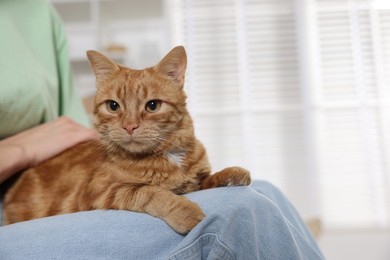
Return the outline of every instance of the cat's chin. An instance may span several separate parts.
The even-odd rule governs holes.
[[[103,143],[103,147],[110,153],[118,154],[122,154],[126,157],[126,154],[141,155],[153,154],[155,149],[152,148],[160,145],[156,143],[151,141],[146,141],[141,138],[137,138],[126,136],[117,136],[113,137],[109,136],[104,136],[107,138],[101,138],[101,142]]]
[[[138,155],[142,155],[153,154],[153,150],[150,149],[150,147],[141,142],[131,141],[132,142],[128,142],[120,143],[119,145],[122,149],[131,154]]]

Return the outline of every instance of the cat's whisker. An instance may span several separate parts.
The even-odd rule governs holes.
[[[174,142],[173,138],[166,138],[168,137],[164,138],[159,136],[160,137],[155,137],[154,140],[159,141],[162,143],[171,144],[171,145],[176,143]]]

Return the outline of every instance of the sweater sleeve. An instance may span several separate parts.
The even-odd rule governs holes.
[[[58,98],[59,101],[58,106],[59,116],[65,115],[68,116],[77,122],[81,124],[86,126],[90,126],[90,122],[80,97],[76,89],[72,75],[72,72],[69,60],[68,47],[66,36],[63,26],[62,22],[58,14],[52,6],[52,9],[53,34],[56,54],[59,92],[58,93],[59,97]]]

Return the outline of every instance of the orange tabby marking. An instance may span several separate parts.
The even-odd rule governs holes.
[[[251,182],[249,172],[239,167],[228,168],[210,176],[210,167],[204,146],[195,138],[192,120],[186,108],[186,96],[183,90],[184,78],[186,67],[186,54],[184,48],[179,46],[166,55],[158,65],[142,70],[133,70],[117,64],[97,51],[88,51],[87,55],[96,77],[96,92],[94,114],[94,124],[101,136],[100,140],[89,141],[76,146],[49,160],[33,168],[26,170],[8,192],[4,201],[6,223],[13,223],[46,216],[96,209],[120,209],[147,213],[163,220],[176,231],[183,234],[187,233],[205,217],[199,206],[180,194],[197,190],[221,186],[240,185],[247,185]]]

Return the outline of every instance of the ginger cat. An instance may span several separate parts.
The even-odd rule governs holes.
[[[182,234],[189,233],[205,216],[199,206],[180,194],[198,190],[222,186],[239,185],[250,185],[250,176],[248,171],[239,167],[229,167],[210,176],[210,168],[205,149],[194,135],[193,122],[186,108],[186,96],[183,89],[187,61],[185,49],[179,45],[169,52],[158,65],[142,70],[133,70],[117,64],[97,51],[88,51],[87,55],[96,78],[96,90],[94,113],[94,125],[102,138],[80,144],[33,168],[26,170],[6,194],[4,203],[6,224],[53,215],[98,209],[114,209],[144,212],[163,220],[177,232]]]

